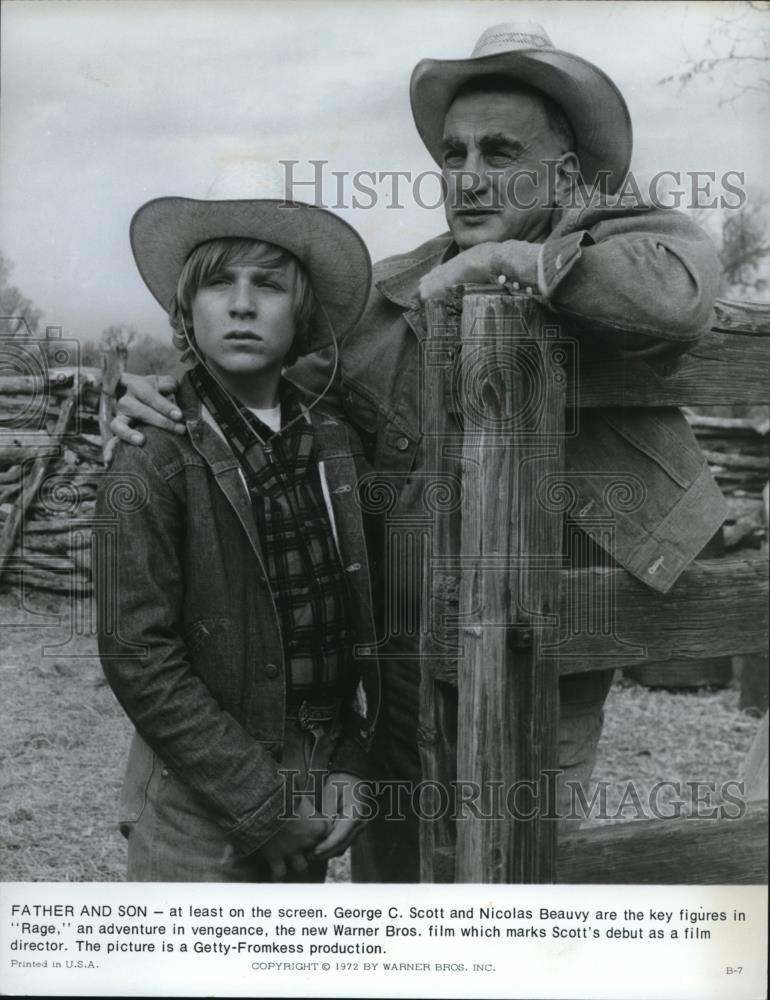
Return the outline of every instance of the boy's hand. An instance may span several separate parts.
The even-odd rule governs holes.
[[[325,860],[343,854],[357,834],[362,830],[366,807],[358,793],[368,786],[354,775],[335,771],[328,776],[323,792],[323,812],[325,816],[333,818],[332,826],[326,837],[312,850],[309,856],[316,860]]]
[[[180,434],[186,434],[186,428],[182,421],[182,414],[173,399],[164,398],[173,394],[178,387],[177,379],[170,375],[154,375],[144,376],[122,373],[121,383],[127,391],[117,402],[117,413],[110,425],[113,434],[122,440],[135,445],[142,445],[145,439],[143,434],[132,426],[133,422],[152,425]]]
[[[282,821],[281,828],[259,849],[270,867],[273,881],[282,881],[287,875],[287,864],[293,871],[300,873],[306,870],[308,866],[305,854],[327,835],[332,823],[327,817],[326,809],[321,813],[316,812],[312,797],[303,795],[295,799],[296,814]]]

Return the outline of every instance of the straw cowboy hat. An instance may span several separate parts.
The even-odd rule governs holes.
[[[219,200],[204,200],[182,197],[160,197],[140,206],[130,222],[130,240],[138,270],[152,294],[164,309],[168,310],[183,267],[192,250],[199,244],[219,237],[241,237],[269,242],[292,253],[305,268],[319,306],[312,328],[299,346],[304,355],[327,345],[353,328],[362,314],[368,298],[371,280],[371,261],[363,240],[351,226],[329,211],[306,203],[286,200],[282,197],[260,198],[242,196],[261,193],[261,172],[257,169],[258,187],[254,188],[254,171],[240,171],[217,182],[216,191],[239,189],[242,197]],[[267,185],[275,195],[275,182]]]
[[[590,185],[600,179],[600,190],[613,194],[623,181],[629,166],[632,146],[632,129],[628,109],[618,88],[602,70],[581,57],[555,48],[543,27],[533,23],[507,23],[488,28],[478,40],[470,58],[459,60],[422,60],[413,71],[410,90],[413,115],[420,135],[434,159],[441,163],[441,142],[445,116],[459,88],[471,79],[494,75],[504,75],[542,91],[561,107],[572,127],[584,182]]]

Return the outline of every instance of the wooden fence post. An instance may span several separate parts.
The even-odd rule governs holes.
[[[435,484],[443,484],[446,502],[434,511],[431,549],[424,567],[421,601],[420,663],[421,667],[418,740],[425,793],[421,802],[425,818],[420,824],[420,879],[425,883],[454,881],[454,826],[448,807],[448,794],[456,775],[457,704],[456,681],[458,642],[456,620],[459,603],[459,577],[460,527],[462,485],[457,474],[462,441],[461,428],[449,410],[454,367],[460,345],[459,324],[463,293],[452,293],[444,300],[430,300],[425,304],[426,338],[423,342],[420,372],[421,427],[427,467],[432,472]]]
[[[465,294],[462,319],[462,410],[465,430],[463,455],[462,578],[460,601],[460,629],[463,647],[458,666],[458,782],[480,789],[479,809],[470,809],[457,823],[456,882],[549,882],[555,879],[556,823],[545,816],[555,804],[554,776],[544,773],[557,767],[558,727],[557,659],[541,657],[541,648],[556,639],[560,595],[562,515],[539,501],[539,484],[562,473],[566,381],[558,344],[547,334],[539,305],[527,296]]]
[[[127,361],[128,344],[123,342],[112,342],[102,354],[102,368],[101,391],[99,399],[98,418],[103,454],[111,437],[110,423],[114,414],[115,394]]]

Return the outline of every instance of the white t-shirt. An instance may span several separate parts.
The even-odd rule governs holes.
[[[252,413],[275,433],[279,431],[281,427],[281,407],[279,403],[276,407],[265,409],[248,408]]]

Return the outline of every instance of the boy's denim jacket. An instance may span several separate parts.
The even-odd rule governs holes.
[[[704,232],[678,211],[603,205],[558,211],[539,256],[539,292],[567,336],[575,336],[598,365],[603,353],[623,355],[631,379],[635,366],[671,367],[709,330],[719,279],[719,266],[714,245]],[[565,440],[565,477],[576,495],[570,516],[603,547],[607,544],[606,518],[614,522],[611,556],[647,586],[665,593],[720,527],[726,513],[726,504],[687,422],[677,407],[635,408],[612,407],[580,410],[577,433]],[[418,295],[420,279],[444,260],[454,245],[446,233],[405,254],[389,258],[375,266],[373,290],[365,316],[342,343],[339,405],[362,437],[370,462],[399,495],[390,512],[391,530],[429,513],[422,485],[436,472],[427,466],[429,450],[424,447],[420,395],[421,343],[425,336],[425,319]],[[302,359],[289,376],[309,392],[324,384],[330,359],[320,353]],[[495,260],[505,274],[507,252],[515,259],[515,245],[502,242]],[[372,559],[379,562],[378,544],[371,542]]]
[[[97,501],[97,519],[116,539],[115,561],[100,568],[99,648],[106,677],[142,739],[183,782],[200,794],[221,826],[228,832],[238,853],[253,853],[276,831],[284,801],[284,787],[274,755],[282,748],[285,710],[285,664],[278,616],[266,571],[251,505],[235,456],[201,414],[201,402],[185,378],[176,397],[189,431],[185,437],[147,427],[144,448],[120,445]],[[323,463],[342,561],[350,585],[355,671],[348,681],[350,697],[344,708],[342,732],[330,768],[365,776],[380,696],[367,556],[356,490],[362,448],[353,430],[319,406],[310,410],[318,460]],[[131,755],[128,766],[145,766],[146,755]],[[127,773],[125,782],[142,783],[144,776]]]

